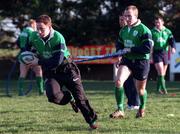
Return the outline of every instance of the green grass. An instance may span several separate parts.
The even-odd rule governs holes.
[[[160,95],[155,92],[156,82],[149,82],[147,87],[148,93],[148,100],[147,105],[146,114],[145,118],[141,119],[136,119],[135,117],[136,111],[131,111],[125,110],[126,118],[122,119],[118,119],[114,120],[109,118],[109,114],[115,110],[115,101],[113,87],[113,83],[108,81],[100,82],[88,81],[84,81],[84,87],[91,104],[95,110],[98,114],[99,118],[98,122],[100,126],[99,130],[90,131],[81,114],[73,112],[70,105],[60,106],[53,104],[47,102],[47,98],[44,96],[38,96],[37,91],[33,91],[25,97],[19,97],[15,91],[16,82],[14,82],[12,86],[13,90],[9,92],[14,96],[10,97],[4,96],[4,82],[0,82],[0,134],[84,134],[94,133],[101,134],[99,133],[110,134],[180,134],[180,82],[168,82],[167,85],[169,91],[169,95]],[[176,94],[176,96],[172,96],[172,94]]]

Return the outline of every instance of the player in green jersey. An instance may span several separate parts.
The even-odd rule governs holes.
[[[20,63],[20,73],[18,83],[18,88],[19,96],[21,96],[25,95],[24,92],[24,83],[25,77],[26,77],[29,70],[32,69],[35,73],[36,77],[36,81],[38,89],[39,95],[42,95],[44,92],[44,88],[43,84],[44,85],[43,81],[42,72],[41,66],[38,65],[30,67],[22,63]],[[17,44],[21,50],[21,52],[25,51],[29,36],[31,35],[34,30],[36,30],[36,21],[32,19],[29,22],[28,27],[24,28],[19,37],[18,38]],[[31,51],[30,49],[29,51]]]
[[[175,53],[176,49],[175,48],[175,40],[173,36],[171,31],[167,28],[164,26],[164,22],[163,17],[159,16],[156,16],[154,21],[155,25],[155,27],[151,30],[152,34],[152,37],[154,42],[153,57],[153,61],[155,65],[156,70],[158,74],[157,85],[157,91],[161,94],[167,94],[167,90],[166,88],[165,81],[164,77],[165,77],[168,65],[168,53],[169,47],[171,52],[171,53]]]
[[[145,111],[145,106],[147,98],[146,85],[148,75],[150,67],[150,61],[149,63],[150,53],[151,52],[153,43],[150,30],[143,24],[141,22],[138,18],[138,10],[136,6],[131,5],[126,8],[124,14],[125,18],[126,16],[127,25],[120,30],[117,50],[123,49],[130,52],[122,56],[122,57],[118,72],[117,73],[117,78],[115,82],[115,96],[117,101],[117,105],[118,107],[116,111],[111,114],[110,115],[111,118],[122,118],[125,116],[124,113],[124,86],[123,88],[124,83],[131,74],[132,74],[135,80],[136,89],[138,90],[140,101],[140,106],[136,115],[137,118],[142,117],[144,117]]]
[[[125,81],[124,86],[124,88],[125,94],[127,98],[127,108],[130,110],[135,110],[139,109],[139,98],[135,85],[132,75]],[[125,16],[124,18],[124,12],[123,14],[119,16],[119,22],[120,28],[121,28],[127,25],[126,20]],[[115,74],[115,78],[117,76],[117,72],[119,68],[119,63],[120,65],[121,59],[123,57],[119,57],[118,60],[118,62],[114,64],[116,64],[116,65],[114,69],[116,70],[114,70]],[[118,44],[119,46],[118,42],[116,45],[118,51]],[[116,102],[118,101],[117,99]]]
[[[51,19],[48,15],[41,15],[36,19],[37,23],[37,31],[39,32],[34,32],[31,37],[29,41],[29,45],[34,47],[37,51],[39,58],[40,59],[36,58],[35,59],[30,65],[42,65],[43,70],[43,74],[46,80],[45,81],[45,85],[46,93],[49,102],[54,103],[58,105],[65,105],[69,103],[73,106],[74,111],[78,113],[77,108],[80,109],[81,112],[84,118],[88,124],[89,124],[90,128],[95,129],[98,127],[96,123],[97,117],[96,113],[95,112],[91,107],[87,98],[85,94],[81,80],[80,72],[76,64],[72,61],[70,57],[70,53],[67,48],[63,35],[61,34],[57,31],[52,28],[52,24]],[[67,89],[68,90],[63,90],[62,88],[64,85]],[[73,103],[74,101],[75,99],[75,103]]]

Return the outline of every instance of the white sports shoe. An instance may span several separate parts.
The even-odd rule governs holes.
[[[139,106],[135,106],[131,105],[130,107],[128,104],[127,109],[130,110],[138,110],[139,108]]]

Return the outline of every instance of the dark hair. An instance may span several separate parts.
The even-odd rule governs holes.
[[[49,24],[52,25],[52,23],[51,18],[47,15],[40,15],[36,20],[37,23],[44,23],[45,25]]]
[[[157,13],[154,17],[154,20],[162,19],[160,20],[164,21],[164,19],[162,15],[158,14]]]

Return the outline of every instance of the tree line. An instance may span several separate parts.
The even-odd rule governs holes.
[[[162,14],[165,20],[167,27],[171,29],[177,41],[180,41],[180,29],[179,31],[180,23],[180,0],[30,0],[1,0],[0,9],[0,20],[8,17],[12,18],[14,23],[20,28],[22,29],[26,21],[31,18],[35,18],[42,14],[47,14],[52,17],[53,23],[53,27],[64,35],[67,42],[67,44],[81,45],[94,44],[99,45],[112,43],[116,40],[119,30],[118,18],[126,6],[131,4],[136,5],[139,9],[139,17],[145,25],[152,29],[153,25],[153,16],[156,14]]]

